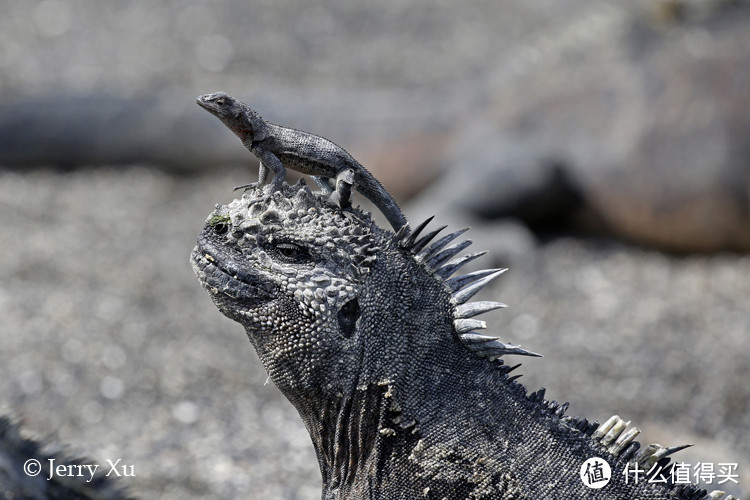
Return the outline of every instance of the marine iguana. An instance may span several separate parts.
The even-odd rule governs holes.
[[[133,498],[128,493],[123,484],[114,479],[114,473],[110,477],[105,468],[91,465],[92,461],[81,458],[73,458],[54,452],[49,452],[50,443],[45,443],[22,436],[18,424],[6,416],[0,416],[0,500],[76,500],[87,499],[110,500],[128,500]]]
[[[313,442],[322,474],[322,499],[368,498],[375,499],[718,499],[724,492],[708,493],[695,485],[648,482],[645,475],[659,479],[670,466],[668,455],[680,449],[653,445],[642,448],[634,439],[639,431],[615,416],[602,425],[564,415],[568,405],[544,400],[544,389],[528,394],[501,356],[509,354],[535,355],[519,347],[475,332],[487,326],[473,316],[504,306],[498,302],[468,302],[478,290],[503,272],[494,268],[453,277],[460,266],[479,257],[483,252],[456,257],[470,245],[470,241],[454,242],[465,230],[457,231],[432,242],[444,226],[421,236],[429,220],[413,229],[393,233],[376,226],[368,215],[355,208],[344,209],[310,191],[302,180],[297,186],[257,187],[227,205],[218,205],[207,220],[191,256],[194,271],[220,311],[243,325],[269,376],[299,412]],[[591,489],[581,481],[582,465],[591,458],[611,465],[610,483],[600,489]]]
[[[372,174],[345,150],[327,139],[302,131],[273,124],[264,120],[252,109],[242,102],[222,92],[200,95],[196,103],[221,120],[242,142],[244,146],[260,160],[259,185],[266,185],[269,168],[274,173],[273,188],[278,191],[285,178],[286,172],[285,166],[312,176],[315,182],[341,206],[349,201],[349,197],[330,186],[328,179],[336,179],[337,188],[342,182],[351,185],[345,178],[353,175],[356,188],[379,208],[396,231],[407,222],[397,203]]]

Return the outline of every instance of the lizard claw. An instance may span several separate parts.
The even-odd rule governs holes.
[[[260,183],[259,182],[256,182],[252,183],[236,186],[233,189],[233,193],[234,191],[243,190],[244,193],[245,192],[251,189],[258,187]]]
[[[265,182],[258,181],[238,186],[233,187],[233,191],[243,190],[245,192],[251,189],[263,188],[268,185]],[[282,186],[283,180],[276,181],[275,177],[271,185],[271,189],[270,193],[276,192],[281,190]]]

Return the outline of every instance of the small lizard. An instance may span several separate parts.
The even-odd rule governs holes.
[[[302,131],[277,125],[266,121],[247,105],[222,91],[197,97],[197,103],[219,119],[240,138],[244,146],[260,160],[259,185],[266,185],[269,168],[274,173],[273,190],[278,191],[286,177],[286,167],[313,176],[314,180],[331,199],[343,208],[348,204],[352,178],[357,189],[380,209],[395,230],[399,230],[406,224],[406,220],[397,203],[372,174],[345,150],[327,139]],[[336,179],[336,189],[331,188],[328,179]]]

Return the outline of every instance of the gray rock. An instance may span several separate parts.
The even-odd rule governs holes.
[[[679,17],[669,17],[667,2],[658,10],[638,10],[629,5],[596,5],[578,21],[563,25],[528,45],[527,50],[509,54],[509,64],[496,70],[493,106],[461,137],[444,182],[452,188],[450,202],[476,215],[519,218],[533,226],[541,215],[553,224],[567,219],[580,227],[675,252],[750,250],[750,157],[746,139],[750,134],[750,39],[747,29],[750,7],[747,2],[677,2]]]

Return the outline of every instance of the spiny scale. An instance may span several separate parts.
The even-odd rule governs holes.
[[[482,251],[465,255],[455,259],[447,263],[440,268],[435,270],[435,274],[444,279],[448,278],[464,265],[486,254],[488,251]]]
[[[478,315],[487,312],[500,308],[504,308],[508,306],[502,302],[488,301],[477,301],[463,304],[456,306],[454,313],[454,317],[457,319],[470,318]]]
[[[487,269],[469,273],[446,280],[446,283],[451,291],[451,292],[455,292],[461,289],[468,284],[498,271],[502,274],[508,270],[506,269]]]
[[[457,333],[460,334],[466,333],[478,329],[486,329],[488,324],[484,321],[472,319],[454,319],[454,327]]]
[[[542,355],[523,349],[518,345],[504,343],[495,337],[487,336],[474,333],[465,333],[460,335],[462,342],[477,355],[484,357],[492,361],[506,354],[521,355],[536,357],[542,357]]]
[[[465,286],[459,290],[453,292],[453,299],[456,304],[462,304],[469,300],[473,296],[482,288],[497,277],[504,273],[507,269],[493,269],[490,274],[486,274],[481,278]]]
[[[458,237],[466,232],[468,228],[461,229],[445,236],[428,246],[428,244],[445,226],[430,232],[421,238],[419,236],[434,216],[421,223],[411,233],[406,226],[394,234],[394,241],[401,247],[411,252],[439,277],[443,280],[452,294],[454,306],[454,328],[464,345],[477,355],[493,361],[506,354],[537,356],[541,355],[521,348],[517,345],[502,342],[498,338],[474,333],[474,330],[485,329],[488,325],[483,321],[469,318],[498,308],[507,307],[503,303],[491,301],[466,302],[487,284],[508,270],[506,269],[486,269],[451,278],[452,274],[462,266],[487,252],[481,252],[469,254],[452,259],[472,243],[468,240],[448,246]]]
[[[433,238],[447,227],[447,225],[444,225],[426,235],[419,240],[414,243],[410,249],[412,253],[416,254],[422,250]]]
[[[435,215],[429,217],[415,228],[412,232],[408,227],[408,223],[401,227],[398,232],[394,235],[394,239],[399,242],[397,243],[401,246],[408,249],[412,248],[417,238],[423,229],[431,222]]]
[[[444,263],[451,259],[456,255],[472,244],[471,240],[466,240],[460,243],[452,245],[443,250],[431,258],[427,260],[428,267],[435,269],[439,267]]]
[[[404,247],[404,242],[410,233],[409,224],[405,223],[393,236],[393,241],[400,246]]]
[[[658,463],[663,471],[669,469],[669,456],[690,446],[686,445],[667,447],[657,444],[651,444],[640,449],[640,444],[633,439],[641,432],[635,427],[628,429],[630,422],[626,422],[617,415],[614,415],[597,427],[591,435],[591,439],[606,448],[607,452],[622,459],[635,462],[642,469],[647,472]],[[681,498],[694,498],[702,500],[735,500],[731,495],[724,497],[725,493],[717,490],[709,492],[691,484],[685,484],[676,486],[675,494],[679,494]],[[571,419],[570,423],[584,432],[592,427],[585,419],[581,420]],[[528,399],[534,401],[540,401],[544,394],[542,390],[529,395]]]
[[[437,241],[427,249],[420,254],[420,258],[423,260],[428,260],[432,258],[436,253],[444,248],[451,242],[458,237],[470,229],[468,228],[463,228],[447,235],[443,237]]]

